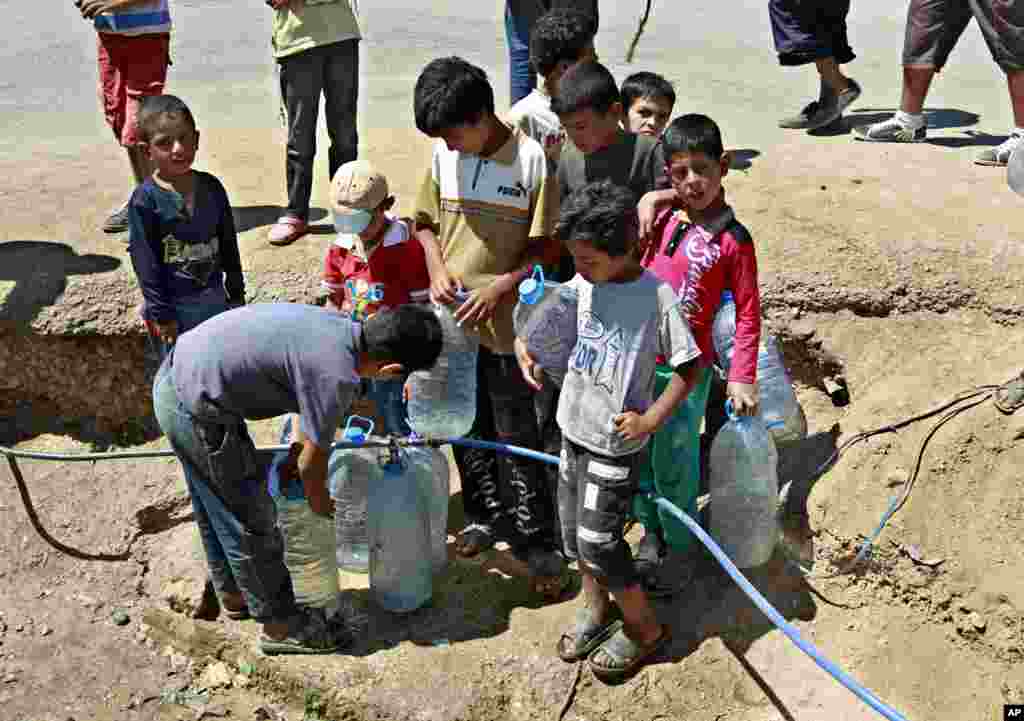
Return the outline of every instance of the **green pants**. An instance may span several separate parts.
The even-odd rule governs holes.
[[[711,368],[700,369],[694,387],[673,414],[651,439],[647,447],[648,459],[640,468],[639,486],[641,493],[634,497],[633,509],[635,517],[642,523],[648,533],[661,530],[666,543],[676,551],[685,552],[693,548],[696,540],[683,523],[642,495],[644,491],[652,490],[692,516],[696,517],[696,502],[700,485],[700,433],[710,386]],[[656,370],[655,398],[662,393],[675,373],[670,367],[659,365]]]

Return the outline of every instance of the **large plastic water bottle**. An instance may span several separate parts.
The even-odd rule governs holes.
[[[760,413],[775,442],[779,445],[803,439],[807,434],[806,416],[797,399],[777,341],[772,335],[762,333],[757,360],[757,378],[760,400]],[[736,312],[734,299],[731,291],[724,291],[722,298],[722,303],[714,319],[712,329],[713,342],[720,366],[728,373],[733,354],[736,328]]]
[[[775,444],[762,419],[756,416],[736,416],[730,400],[726,402],[726,411],[729,419],[716,435],[710,452],[709,471],[711,535],[738,568],[749,568],[765,564],[771,557],[780,533],[777,517],[778,493],[777,463],[778,459]]]
[[[578,293],[574,287],[545,281],[542,266],[536,265],[531,277],[525,279],[518,285],[519,301],[514,309],[513,322],[516,335],[523,340],[530,354],[554,383],[560,387],[567,371],[569,359],[577,340],[577,319]]]
[[[434,305],[434,311],[440,321],[443,333],[443,348],[437,361],[431,369],[412,373],[407,382],[409,425],[418,435],[444,438],[464,436],[471,430],[476,414],[477,362],[479,334],[467,327],[457,325],[454,313],[468,295],[462,293],[453,305]]]
[[[383,450],[381,480],[368,488],[368,529],[370,544],[370,594],[383,609],[399,613],[411,612],[425,603],[432,597],[432,562],[429,513],[422,485],[410,468],[407,450],[393,443],[390,448]]]
[[[331,496],[335,501],[335,513],[336,557],[338,567],[350,572],[367,573],[369,565],[369,546],[367,532],[367,506],[368,486],[378,482],[381,475],[378,454],[374,448],[353,448],[333,450],[328,463],[328,475],[330,482]],[[374,425],[372,420],[353,416],[348,419],[344,433],[345,440],[360,443],[371,437]]]
[[[288,457],[288,452],[276,453],[269,470],[268,489],[277,509],[278,524],[284,540],[284,561],[291,577],[296,601],[303,606],[323,609],[328,618],[338,611],[340,604],[335,548],[335,531],[332,519],[313,513],[305,497],[301,480],[281,478],[280,468]],[[292,436],[292,419],[290,415],[282,428],[281,443],[290,443]]]
[[[428,511],[430,543],[433,569],[435,573],[442,572],[447,565],[447,527],[450,496],[450,470],[447,458],[439,449],[422,446],[410,446],[406,450],[409,468],[409,472],[415,476],[426,501]]]

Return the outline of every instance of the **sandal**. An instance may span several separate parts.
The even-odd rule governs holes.
[[[535,548],[528,553],[526,562],[530,572],[532,590],[549,601],[557,601],[570,583],[570,579],[566,572],[567,567],[561,554],[555,551]]]
[[[315,610],[303,609],[288,620],[289,629],[287,635],[283,638],[277,640],[263,634],[259,643],[261,651],[266,655],[300,654],[305,655],[325,654],[335,652],[340,646],[337,629],[325,620],[322,613]]]
[[[634,568],[637,574],[644,578],[656,575],[662,564],[666,551],[664,542],[657,531],[647,531],[641,539],[633,556]]]
[[[620,629],[621,625],[617,607],[612,606],[611,619],[603,624],[598,623],[593,620],[590,607],[583,607],[578,609],[576,615],[576,623],[572,632],[562,634],[556,646],[557,653],[561,660],[570,663],[582,660],[587,657],[601,644]]]
[[[1012,414],[1021,407],[1024,407],[1024,370],[1022,373],[1016,377],[998,387],[994,393],[993,397],[993,401],[998,410],[1006,414]]]
[[[308,232],[308,225],[305,220],[291,216],[286,215],[279,218],[271,228],[268,233],[268,241],[271,245],[280,246],[285,246],[289,245],[297,240]]]
[[[492,528],[488,525],[476,523],[471,523],[460,532],[455,542],[455,551],[463,558],[472,558],[487,550],[491,549],[495,544],[495,538]]]
[[[649,644],[641,644],[631,639],[621,627],[605,642],[593,651],[589,659],[590,668],[597,678],[606,683],[616,683],[626,680],[637,672],[644,665],[653,659],[671,641],[671,631],[667,625],[661,625],[662,633],[657,639]]]
[[[675,554],[670,550],[664,558],[660,566],[654,573],[641,577],[641,584],[649,599],[662,599],[674,596],[683,591],[687,586],[691,585],[696,573],[696,561],[691,555]]]

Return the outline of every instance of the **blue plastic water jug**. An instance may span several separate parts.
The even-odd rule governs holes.
[[[798,441],[806,437],[807,433],[806,417],[793,389],[792,382],[784,363],[782,354],[774,337],[762,331],[757,360],[757,380],[760,402],[760,413],[777,445]],[[714,318],[712,329],[713,342],[720,366],[727,373],[731,364],[736,328],[736,312],[734,299],[731,291],[724,291],[722,298],[722,303]]]
[[[335,546],[335,531],[332,519],[313,513],[305,497],[301,479],[282,479],[279,470],[288,457],[288,452],[278,452],[274,457],[269,470],[268,488],[277,508],[278,524],[284,540],[284,561],[291,577],[296,601],[303,606],[322,609],[329,618],[338,611],[340,605]],[[288,416],[282,428],[281,444],[290,443],[292,438],[292,417]]]
[[[514,309],[513,322],[516,335],[523,340],[530,354],[554,383],[560,387],[567,371],[569,359],[577,340],[577,319],[578,293],[574,287],[545,281],[542,267],[538,265],[533,268],[533,274],[518,285],[519,301]]]
[[[419,436],[440,438],[461,437],[471,430],[476,413],[477,365],[479,334],[466,326],[458,326],[453,313],[466,298],[462,293],[453,305],[434,305],[433,309],[441,324],[443,333],[443,348],[437,361],[431,369],[410,374],[407,384],[409,425]]]
[[[731,401],[726,401],[727,420],[714,439],[710,454],[709,471],[711,535],[739,568],[749,568],[765,564],[771,557],[780,533],[777,516],[778,497],[777,454],[775,444],[762,419],[756,416],[736,416]]]
[[[338,567],[350,572],[367,573],[369,565],[369,546],[367,534],[367,498],[369,485],[378,482],[381,474],[377,451],[373,448],[354,448],[332,450],[328,464],[328,476],[330,484],[331,496],[335,501],[335,516],[336,556]],[[373,435],[374,421],[358,416],[351,416],[348,420],[343,434],[345,440],[356,443],[363,443]]]
[[[381,476],[379,481],[368,487],[368,531],[370,546],[370,595],[385,610],[399,613],[411,612],[425,603],[432,597],[432,568],[429,508],[422,486],[415,473],[411,472],[407,450],[393,443],[388,449],[384,449],[380,460]]]

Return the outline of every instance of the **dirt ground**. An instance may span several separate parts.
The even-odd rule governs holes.
[[[820,137],[777,131],[746,106],[780,115],[799,99],[775,69],[748,47],[740,48],[743,81],[725,82],[723,54],[704,46],[709,65],[685,70],[685,58],[674,60],[673,77],[695,77],[683,100],[718,117],[739,160],[726,180],[730,200],[756,239],[766,317],[783,338],[810,424],[809,440],[783,454],[779,480],[793,481],[787,503],[787,545],[750,579],[807,640],[908,719],[963,721],[999,719],[1003,703],[1024,702],[1024,503],[1019,476],[1024,463],[1024,411],[1007,418],[986,402],[950,420],[930,439],[910,498],[879,535],[870,560],[850,569],[848,562],[918,464],[918,449],[938,417],[853,445],[820,479],[812,472],[835,448],[859,434],[929,410],[978,385],[1002,382],[1024,368],[1023,200],[1009,192],[1003,171],[971,165],[971,154],[1000,138],[970,129],[980,118],[948,100],[959,92],[993,130],[1005,125],[1005,92],[991,68],[951,67],[934,97],[934,142],[910,146],[863,146],[844,133]],[[475,562],[457,561],[439,578],[432,606],[399,619],[373,609],[358,578],[347,578],[346,596],[359,617],[360,639],[350,652],[323,659],[266,659],[255,651],[256,630],[250,622],[191,622],[183,612],[204,574],[178,469],[172,460],[94,464],[20,463],[44,528],[76,553],[60,552],[33,531],[6,465],[0,469],[0,713],[2,721],[182,721],[201,718],[393,720],[738,721],[870,720],[878,717],[792,645],[710,561],[683,593],[657,607],[676,635],[664,658],[621,687],[602,686],[586,669],[560,663],[552,648],[579,604],[572,594],[547,606],[531,596],[519,568],[501,551]],[[61,303],[95,303],[106,322],[129,324],[135,296],[129,291],[112,306],[103,289],[128,287],[131,270],[123,238],[104,236],[95,228],[125,189],[96,179],[124,177],[124,159],[105,137],[86,128],[72,139],[4,144],[0,164],[5,215],[0,243],[57,243],[118,262],[90,275],[68,275],[64,291],[40,311],[47,318],[74,311]],[[283,131],[251,112],[261,88],[239,83],[227,94],[243,111],[203,112],[200,165],[222,177],[237,208],[244,262],[252,290],[287,286],[316,272],[329,235],[324,178],[313,188],[319,231],[286,249],[269,247],[263,238],[282,201]],[[408,211],[430,150],[426,141],[387,114],[388,121],[364,130],[361,144],[392,179],[401,210]],[[105,440],[24,409],[0,422],[0,443],[75,453]],[[846,125],[878,119],[898,95],[893,59],[866,53],[856,75],[868,91]],[[379,104],[410,83],[421,55],[448,45],[414,47],[396,70],[380,61],[369,72],[395,81],[372,89]],[[897,49],[903,26],[882,3],[864,3],[860,23],[874,22],[870,43]],[[825,391],[822,349],[840,359],[851,402],[836,407]],[[48,283],[45,267],[12,268],[0,262],[0,293]],[[459,527],[461,500],[453,486],[451,529]],[[623,35],[633,20],[609,15],[609,27]],[[258,442],[273,441],[273,423],[255,427]],[[386,108],[409,113],[404,95]],[[737,27],[765,24],[738,14]],[[664,23],[653,32],[676,38]]]

